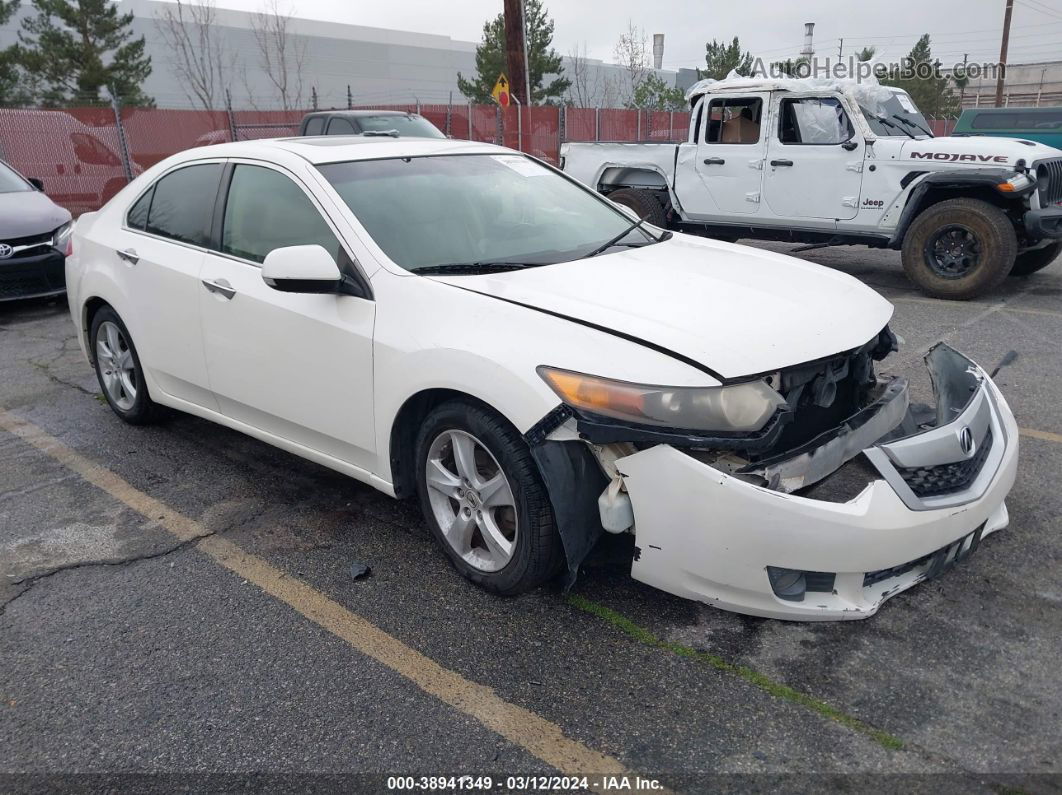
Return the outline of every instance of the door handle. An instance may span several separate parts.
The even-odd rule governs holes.
[[[715,157],[704,159],[703,163],[706,165],[721,165],[725,163],[725,161],[723,158]]]
[[[780,166],[789,167],[793,166],[794,164],[792,160],[784,159],[778,160],[771,160],[770,165],[778,167]]]
[[[140,259],[134,248],[129,248],[124,250],[116,250],[116,253],[119,258],[131,265],[136,265]]]
[[[221,296],[226,299],[231,300],[237,292],[226,279],[219,279],[214,281],[202,280],[202,283],[208,291]]]

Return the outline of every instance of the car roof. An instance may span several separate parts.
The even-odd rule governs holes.
[[[222,157],[249,157],[267,159],[282,152],[296,155],[313,164],[347,161],[453,154],[483,154],[520,153],[492,144],[443,138],[408,138],[384,136],[306,136],[219,144],[187,150],[185,154],[191,159]]]
[[[356,110],[344,109],[332,109],[326,110],[316,111],[306,114],[307,117],[318,116],[368,117],[391,116],[405,116],[420,115],[412,111],[388,110],[378,110],[360,109]]]

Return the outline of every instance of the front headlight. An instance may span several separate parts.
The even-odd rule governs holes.
[[[60,227],[53,233],[52,246],[67,255],[71,254],[71,243],[73,227],[73,221],[69,221]]]
[[[537,372],[567,405],[590,412],[638,424],[669,428],[732,433],[760,430],[780,407],[785,405],[785,400],[764,381],[758,380],[720,387],[669,387],[627,383],[540,365]]]

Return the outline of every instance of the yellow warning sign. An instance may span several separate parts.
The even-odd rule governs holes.
[[[491,94],[492,98],[502,107],[508,107],[510,104],[510,98],[509,81],[503,73],[499,75]]]

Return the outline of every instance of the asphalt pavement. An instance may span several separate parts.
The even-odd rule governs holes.
[[[31,788],[41,781],[12,774],[68,774],[64,782],[126,782],[131,774],[173,774],[172,783],[203,774],[265,774],[298,790],[323,775],[333,784],[385,791],[388,776],[492,775],[498,792],[509,776],[587,775],[590,790],[639,775],[676,791],[787,787],[799,790],[837,784],[932,788],[1062,790],[1062,489],[1062,262],[974,302],[950,303],[925,298],[905,280],[896,253],[837,247],[800,255],[853,274],[894,302],[902,350],[885,364],[929,391],[920,355],[941,339],[990,367],[1012,350],[1019,355],[997,378],[1023,429],[1019,476],[1010,500],[1011,527],[987,539],[974,557],[944,576],[896,596],[868,621],[803,625],[743,617],[666,595],[629,578],[630,538],[608,536],[595,550],[570,594],[553,585],[512,600],[490,596],[460,578],[428,536],[415,503],[400,503],[343,476],[206,421],[177,414],[158,427],[130,428],[112,415],[78,347],[64,301],[0,304],[0,788]],[[357,562],[372,567],[369,577],[351,577]],[[512,780],[507,789],[529,789],[531,781]]]

